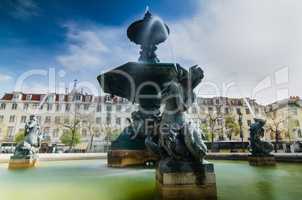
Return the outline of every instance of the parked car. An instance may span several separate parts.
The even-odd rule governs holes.
[[[16,145],[16,143],[14,142],[3,142],[2,144],[1,142],[0,148],[0,152],[3,153],[14,153]]]

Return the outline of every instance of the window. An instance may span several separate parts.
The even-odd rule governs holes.
[[[89,110],[89,104],[84,104],[84,110]]]
[[[80,110],[81,106],[81,104],[76,104],[75,107],[76,105],[76,110]]]
[[[10,140],[13,135],[14,131],[14,127],[13,126],[9,126],[8,129],[8,135],[10,138]]]
[[[12,105],[12,110],[16,110],[17,109],[17,105],[18,104],[14,103]]]
[[[255,108],[255,113],[258,114],[259,112],[259,108]]]
[[[229,114],[229,108],[226,107],[225,109],[225,113],[228,114]]]
[[[58,124],[61,122],[61,118],[58,116],[56,116],[55,119],[55,123]]]
[[[1,124],[4,120],[4,116],[2,115],[0,115],[0,122]]]
[[[48,103],[47,106],[47,111],[51,111],[52,109],[52,105],[54,104]]]
[[[106,117],[106,123],[107,125],[111,124],[111,115],[109,113]]]
[[[122,110],[122,106],[121,105],[117,105],[116,107],[116,111],[119,112]]]
[[[97,117],[96,119],[96,123],[99,124],[101,124],[101,117]]]
[[[35,109],[37,109],[39,105],[38,103],[34,103],[33,105],[32,103],[32,108]]]
[[[41,116],[37,116],[37,119],[38,123],[41,123]]]
[[[112,106],[111,105],[107,105],[106,108],[106,109],[107,112],[111,112],[112,110]]]
[[[60,111],[61,109],[61,105],[60,104],[56,104],[56,111]]]
[[[2,110],[4,110],[6,108],[6,104],[5,103],[1,103],[0,108]]]
[[[119,117],[116,118],[116,123],[117,125],[121,125],[121,118]]]
[[[236,111],[239,116],[241,113],[241,109],[239,108],[237,108]]]
[[[9,122],[15,122],[15,115],[11,115],[9,119]]]
[[[102,111],[102,107],[101,104],[98,104],[97,107],[97,112],[101,112]]]
[[[21,116],[21,123],[25,123],[26,121],[26,116]]]
[[[59,129],[54,129],[52,136],[53,134],[53,138],[58,138],[59,136]]]
[[[70,111],[70,104],[66,104],[66,108],[65,109],[67,112]]]
[[[28,101],[32,99],[32,95],[26,95],[26,100]]]
[[[211,112],[213,112],[213,107],[208,107],[208,111]]]
[[[246,110],[246,114],[250,114],[250,111],[247,107]]]
[[[26,111],[28,110],[29,104],[27,103],[26,102],[23,106],[23,110]]]
[[[87,137],[87,129],[83,128],[85,129],[82,129],[82,135],[83,137]]]
[[[249,126],[251,125],[251,120],[247,120],[248,127]]]
[[[81,95],[76,95],[75,98],[76,101],[80,101],[81,99]]]
[[[45,123],[50,123],[51,121],[51,117],[50,116],[46,116],[45,119]]]

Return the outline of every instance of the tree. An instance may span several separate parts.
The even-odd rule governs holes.
[[[207,113],[203,111],[202,112],[198,112],[198,117],[200,121],[202,121],[200,128],[204,134],[207,140],[211,140],[211,145],[213,151],[214,147],[215,129],[219,118],[219,114],[216,112],[209,112]],[[217,110],[220,111],[220,107],[217,107]]]
[[[100,129],[98,125],[97,127],[95,124],[95,113],[88,113],[86,114],[81,114],[80,117],[81,119],[85,119],[85,123],[83,127],[81,128],[85,128],[88,132],[90,136],[90,140],[89,144],[87,148],[87,151],[91,151],[93,145],[95,134],[100,131],[98,130]]]
[[[22,131],[23,130],[20,131],[15,135],[14,142],[18,144],[19,143],[24,140],[25,137],[24,130]]]
[[[284,120],[280,119],[278,119],[277,114],[278,113],[274,112],[269,115],[270,121],[271,122],[268,126],[268,127],[273,135],[275,139],[274,149],[277,154],[277,146],[279,142],[279,139],[281,139],[281,126]]]
[[[227,115],[227,117],[226,115],[224,119],[225,121],[225,126],[227,130],[227,138],[228,136],[229,140],[232,140],[232,137],[235,136],[239,135],[240,133],[240,127],[238,123],[236,121],[235,117],[231,115]]]
[[[64,131],[64,132],[60,138],[60,141],[64,144],[70,147],[70,150],[76,145],[80,143],[81,136],[80,135],[77,130],[69,129],[71,130],[68,130]]]
[[[201,123],[200,128],[203,134],[204,139],[208,141],[210,140],[211,136],[211,134],[208,128],[208,127],[207,123]]]

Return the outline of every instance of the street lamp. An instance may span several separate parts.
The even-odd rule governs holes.
[[[242,113],[241,112],[237,113],[239,114],[238,122],[240,129],[240,136],[242,144],[242,148],[244,148],[243,140],[243,136],[242,123]]]

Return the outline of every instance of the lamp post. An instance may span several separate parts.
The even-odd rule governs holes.
[[[242,122],[242,113],[241,112],[237,113],[239,114],[238,122],[240,129],[240,136],[242,144],[242,147],[244,150],[243,137]]]

